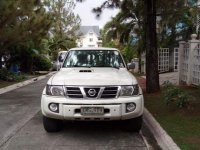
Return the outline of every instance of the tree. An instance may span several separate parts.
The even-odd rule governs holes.
[[[39,51],[39,46],[42,39],[46,37],[48,32],[51,25],[51,18],[50,14],[46,11],[44,5],[41,1],[37,0],[32,0],[28,1],[24,0],[12,0],[8,1],[4,0],[1,0],[0,3],[0,56],[1,59],[3,55],[6,55],[10,57],[18,55],[20,55],[23,53],[22,49],[31,51],[34,49],[38,49]],[[16,59],[12,58],[8,60],[12,61],[17,61]],[[24,57],[28,61],[30,60],[29,57]],[[20,57],[16,57],[14,58],[18,58]],[[0,62],[1,64],[1,60],[0,58]],[[0,63],[0,67],[2,66]]]
[[[156,40],[156,0],[146,0],[144,1],[145,13],[145,25],[146,23],[145,29],[146,39],[145,37],[146,47],[146,91],[149,93],[155,92],[160,90],[159,82],[158,63],[157,45]]]
[[[146,37],[145,41],[146,43],[146,62],[147,67],[146,72],[146,79],[147,77],[146,84],[146,91],[150,93],[158,91],[160,89],[159,84],[159,80],[158,67],[157,49],[156,40],[156,9],[155,0],[144,0],[145,14],[146,21],[145,23],[146,33],[145,31]],[[102,5],[92,10],[99,16],[104,8],[110,8],[119,7],[120,5],[120,0],[106,0]],[[79,1],[83,1],[81,0],[76,0]]]
[[[146,23],[145,21],[146,27],[145,25],[146,31],[145,29],[146,39],[146,63],[147,67],[146,72],[146,79],[147,77],[146,84],[146,91],[150,93],[158,91],[160,89],[159,84],[159,79],[158,68],[158,64],[156,38],[156,7],[155,0],[144,0],[145,13]],[[98,17],[101,13],[103,8],[110,8],[119,7],[120,5],[120,1],[118,0],[106,0],[102,5],[98,7],[93,9],[94,12],[98,14],[97,15]],[[81,1],[83,0],[79,0],[77,1]]]
[[[147,76],[146,85],[146,89],[149,93],[158,91],[160,89],[159,84],[158,64],[156,30],[156,15],[161,16],[167,22],[163,25],[164,29],[160,38],[163,44],[162,39],[170,42],[174,41],[182,35],[183,38],[189,35],[194,31],[194,21],[192,24],[193,15],[192,11],[190,11],[190,8],[185,6],[185,1],[181,0],[170,0],[166,1],[162,0],[146,0],[142,1],[138,0],[133,0],[129,2],[134,2],[136,6],[139,4],[140,8],[137,14],[137,10],[133,7],[134,10],[139,19],[141,16],[141,27],[145,32],[141,35],[146,39],[141,38],[144,42],[141,44],[147,43],[145,44],[146,56],[146,78]],[[99,16],[104,8],[112,8],[121,6],[120,0],[106,0],[102,5],[92,10]],[[197,0],[188,0],[189,3],[193,4]],[[177,26],[183,28],[177,30]],[[125,11],[131,11],[127,6],[128,9]],[[177,31],[181,31],[178,35]],[[144,16],[142,11],[145,11]],[[129,0],[123,0],[124,2]],[[143,5],[140,3],[143,2]],[[76,0],[81,1],[83,0]],[[157,6],[156,4],[157,1]]]
[[[75,46],[76,31],[79,29],[80,24],[81,20],[79,16],[74,14],[73,11],[75,4],[73,1],[74,0],[46,0],[46,2],[48,5],[49,11],[52,13],[53,17],[53,24],[50,31],[52,37],[50,41],[50,48],[52,52],[54,58],[54,60],[59,50],[66,50],[70,48]]]
[[[105,25],[104,30],[106,37],[105,35],[104,41],[109,41],[114,38],[115,39],[125,46],[128,51],[123,51],[124,55],[129,57],[133,57],[133,55],[128,55],[130,54],[130,52],[133,54],[137,53],[137,57],[139,58],[139,72],[141,72],[141,54],[145,51],[144,40],[144,23],[143,19],[144,13],[141,8],[143,8],[143,2],[139,1],[135,4],[133,4],[133,2],[129,0],[124,0],[121,4],[121,11],[109,22]],[[137,25],[137,29],[135,28]],[[127,59],[130,60],[130,59],[131,58]],[[136,37],[134,36],[137,35]]]

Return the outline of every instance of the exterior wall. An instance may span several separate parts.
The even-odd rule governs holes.
[[[87,34],[80,37],[80,39],[78,39],[77,44],[78,47],[98,47],[98,35],[97,37],[96,33],[92,32],[88,32]]]

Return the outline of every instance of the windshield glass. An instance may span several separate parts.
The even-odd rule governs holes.
[[[121,56],[119,52],[114,50],[73,50],[68,53],[68,54],[63,65],[63,67],[109,67],[120,68],[125,67]]]

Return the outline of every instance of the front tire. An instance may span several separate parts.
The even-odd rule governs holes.
[[[127,120],[126,119],[124,123],[125,123],[124,125],[125,127],[124,126],[125,130],[130,131],[139,132],[140,131],[142,127],[142,123],[143,121],[142,116],[139,116],[139,117]]]
[[[62,128],[62,120],[55,119],[46,117],[47,116],[43,116],[43,123],[44,129],[48,132],[57,132],[61,130]]]

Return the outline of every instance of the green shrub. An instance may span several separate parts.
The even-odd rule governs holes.
[[[2,68],[4,69],[0,69],[0,80],[9,81],[20,81],[26,78],[24,77],[26,76],[20,75],[18,75],[7,70],[8,69]]]
[[[9,73],[7,69],[3,68],[4,69],[0,69],[0,79],[2,80],[6,80]]]
[[[169,105],[171,103],[175,102],[178,107],[180,108],[188,106],[190,97],[188,93],[187,94],[186,90],[184,90],[179,87],[174,86],[173,84],[168,81],[167,81],[163,83],[164,95],[164,100],[167,105]]]
[[[39,55],[35,55],[33,58],[33,67],[35,71],[49,71],[52,66],[51,61],[47,58],[43,56]]]

